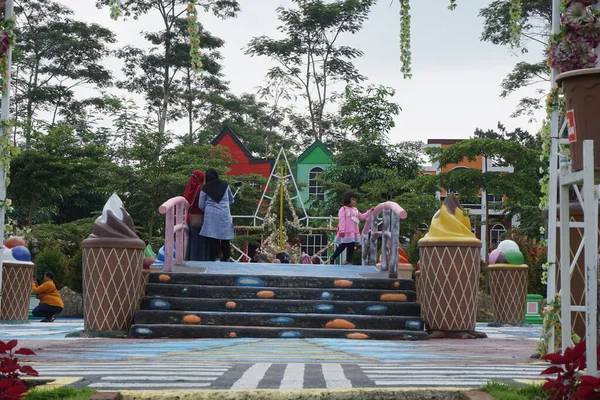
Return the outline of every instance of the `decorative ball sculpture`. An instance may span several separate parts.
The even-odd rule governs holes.
[[[490,252],[488,259],[489,264],[506,264],[517,265],[524,264],[524,257],[519,248],[517,243],[513,241],[509,240],[505,240],[500,242],[497,248]]]

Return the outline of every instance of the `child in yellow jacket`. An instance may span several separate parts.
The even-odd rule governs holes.
[[[64,305],[56,283],[54,273],[48,270],[44,275],[44,282],[38,286],[36,282],[32,282],[32,289],[36,296],[40,300],[40,304],[31,312],[35,317],[45,317],[39,322],[53,322],[56,315],[62,312]]]

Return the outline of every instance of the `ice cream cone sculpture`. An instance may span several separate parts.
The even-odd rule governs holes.
[[[433,217],[429,231],[419,242],[420,259],[419,296],[421,300],[422,313],[429,330],[442,331],[471,331],[475,329],[477,296],[480,267],[480,254],[481,242],[472,232],[469,219],[462,209],[455,195],[451,193],[445,200],[441,208]]]

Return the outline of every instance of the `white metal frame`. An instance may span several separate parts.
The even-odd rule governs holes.
[[[565,172],[559,177],[560,189],[560,257],[561,279],[561,315],[562,337],[562,350],[564,355],[566,348],[572,346],[571,335],[571,311],[585,312],[586,330],[586,341],[587,375],[598,376],[596,347],[597,343],[597,309],[598,233],[598,200],[596,196],[596,185],[594,173],[594,142],[586,139],[583,143],[583,150],[584,162],[582,171],[571,173]],[[585,306],[571,305],[571,276],[583,249],[585,273]],[[576,190],[577,196],[583,210],[583,222],[570,222],[569,192],[571,185],[583,184],[583,194]],[[584,232],[583,238],[575,255],[571,261],[570,236],[571,228],[583,228]]]
[[[587,375],[598,376],[596,347],[597,343],[597,320],[598,228],[598,201],[595,194],[596,182],[594,175],[593,141],[583,141],[584,170],[571,174],[564,158],[564,165],[559,168],[559,146],[568,144],[568,140],[564,138],[567,124],[565,120],[560,128],[558,110],[554,110],[551,116],[551,142],[549,166],[549,183],[548,238],[547,259],[548,263],[547,298],[551,302],[555,297],[556,281],[557,228],[560,229],[561,279],[561,299],[562,352],[571,345],[571,311],[586,312],[586,339]],[[570,278],[575,264],[583,249],[585,257],[585,306],[572,306],[570,292]],[[583,223],[570,222],[569,213],[569,186],[583,182],[583,199],[576,185],[575,189],[583,210]],[[584,228],[584,237],[571,264],[570,255],[570,228]],[[560,0],[552,0],[552,33],[560,31]],[[551,89],[557,88],[556,78],[559,72],[554,68],[551,73]],[[550,332],[550,339],[548,343],[548,353],[554,352],[554,332]],[[558,221],[557,210],[560,206],[560,221]],[[557,195],[557,187],[560,187],[560,200]],[[595,49],[596,54],[600,54],[600,46]]]

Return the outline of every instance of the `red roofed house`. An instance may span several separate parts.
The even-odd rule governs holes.
[[[233,159],[237,161],[237,163],[232,164],[228,175],[260,174],[266,178],[269,178],[273,167],[274,159],[263,159],[255,158],[229,127],[225,127],[221,132],[211,143],[214,147],[218,145],[228,148]]]

